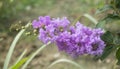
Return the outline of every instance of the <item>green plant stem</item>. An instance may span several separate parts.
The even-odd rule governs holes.
[[[74,26],[75,25],[78,20],[79,22],[79,19],[83,16],[80,16],[76,18],[71,25]]]
[[[95,26],[98,22],[95,18],[88,14],[84,14],[84,15],[77,17],[71,25],[74,26],[75,25],[78,20],[79,22],[79,18],[80,19],[83,17],[87,18],[91,21],[92,21],[93,24],[94,22]]]
[[[22,34],[23,34],[26,29],[27,28],[28,28],[31,23],[28,23],[25,27],[25,29],[23,29],[17,34],[12,43],[7,54],[4,64],[3,69],[8,69],[8,66],[13,52],[16,45],[16,44],[20,38]]]
[[[52,66],[57,64],[60,63],[65,62],[73,65],[81,69],[84,69],[81,65],[73,61],[66,59],[59,59],[55,61],[49,65],[47,69],[51,68]]]
[[[88,14],[84,14],[83,16],[87,18],[91,21],[96,25],[98,22],[95,18]]]
[[[18,59],[15,63],[16,64],[23,58],[27,51],[27,49],[25,49]]]
[[[21,69],[26,69],[27,66],[37,54],[41,51],[52,42],[47,42],[49,43],[45,44],[42,46],[31,55],[30,56],[28,60],[26,62],[22,67]]]
[[[15,65],[16,67],[18,63],[19,64],[20,61],[25,59],[22,59],[25,54],[27,51],[27,50],[26,48],[17,60],[9,69],[12,69]],[[27,60],[26,58],[25,60]],[[21,65],[22,65],[22,64],[21,63]]]

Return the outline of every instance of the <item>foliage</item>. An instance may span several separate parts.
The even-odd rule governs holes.
[[[21,59],[17,64],[13,65],[10,69],[18,69],[28,60],[27,56],[26,58]]]
[[[8,67],[10,60],[12,56],[12,54],[16,45],[16,44],[20,38],[21,36],[25,31],[31,24],[32,23],[28,23],[25,27],[24,29],[23,29],[17,34],[12,43],[7,54],[4,64],[3,69],[9,69],[7,68],[12,69],[17,69],[21,68],[22,65],[22,69],[25,69],[27,66],[38,53],[42,50],[48,45],[52,42],[47,42],[49,43],[45,44],[42,46],[32,54],[28,57],[23,58],[24,54],[25,56],[26,50],[24,51],[23,52],[16,62],[15,61],[15,65],[14,63],[10,68]]]
[[[108,14],[105,15],[103,19],[100,20],[96,26],[96,28],[104,28],[105,30],[105,26],[107,23],[111,23],[114,22],[114,24],[116,20],[120,20],[120,1],[118,0],[109,0],[109,4],[106,5],[102,8],[97,11],[97,13],[107,12],[106,13]],[[120,37],[118,33],[113,33],[109,31],[105,31],[107,32],[101,37],[105,42],[106,44],[106,46],[102,55],[98,57],[97,55],[98,60],[99,59],[104,60],[110,53],[115,52],[116,52],[116,59],[118,60],[117,64],[120,64],[120,38],[118,37]],[[108,9],[110,12],[111,10],[111,13],[107,13]]]
[[[5,60],[4,64],[3,69],[7,69],[11,58],[12,54],[17,43],[21,36],[25,31],[27,29],[22,29],[16,36],[13,41],[10,47]],[[28,28],[30,24],[29,22],[25,27],[26,28]],[[24,58],[23,62],[19,62],[22,63],[26,60]]]
[[[47,42],[49,43],[45,44],[42,46],[32,54],[31,54],[26,62],[22,67],[21,69],[26,69],[26,68],[31,61],[32,61],[35,56],[47,46],[52,42]]]

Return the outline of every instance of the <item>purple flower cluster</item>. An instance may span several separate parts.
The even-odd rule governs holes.
[[[69,20],[65,17],[61,18],[63,19],[57,18],[52,18],[52,19],[48,16],[42,17],[41,15],[38,20],[34,20],[32,23],[32,25],[34,29],[39,29],[39,32],[38,37],[41,41],[45,43],[50,42],[48,41],[54,42],[59,35],[60,34],[64,31],[66,31],[68,28],[70,24]]]
[[[67,53],[72,55],[73,56],[77,56],[85,54],[95,55],[99,55],[102,54],[103,50],[105,46],[104,42],[102,41],[100,37],[103,33],[104,32],[100,29],[92,29],[88,27],[84,26],[78,22],[77,22],[75,26],[76,27],[70,27],[69,33],[68,31],[66,31],[61,34],[60,35],[57,39],[56,42],[59,49],[60,50],[67,52]]]
[[[52,18],[52,19],[48,16],[42,17],[41,15],[38,20],[34,20],[32,24],[34,29],[39,29],[39,32],[38,37],[42,42],[47,43],[49,41],[56,43],[57,46],[60,51],[64,51],[73,56],[77,56],[85,54],[96,55],[101,55],[105,46],[104,40],[103,42],[100,37],[104,32],[103,30],[99,29],[93,29],[85,26],[78,22],[77,22],[75,26],[70,26],[70,22],[66,17],[60,18],[62,19],[58,18]]]

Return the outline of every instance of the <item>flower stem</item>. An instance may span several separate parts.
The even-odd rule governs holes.
[[[47,42],[49,43],[45,44],[42,46],[31,55],[30,55],[28,60],[27,61],[22,67],[21,69],[26,69],[27,66],[37,54],[41,51],[52,42]]]
[[[28,23],[25,27],[25,29],[23,29],[17,34],[12,43],[7,54],[4,64],[3,69],[8,69],[8,67],[12,54],[17,43],[23,33],[25,32],[26,28],[28,28],[29,27],[31,23]]]

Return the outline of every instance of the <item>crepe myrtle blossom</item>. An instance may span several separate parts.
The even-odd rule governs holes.
[[[104,40],[103,42],[100,37],[104,32],[103,30],[99,29],[92,29],[88,27],[82,25],[81,23],[77,22],[75,26],[76,27],[70,27],[70,31],[64,32],[61,34],[60,35],[56,40],[56,43],[59,49],[59,50],[64,51],[73,56],[77,56],[85,54],[96,55],[101,55],[105,46]]]
[[[46,26],[50,24],[51,20],[50,21],[50,16],[43,16],[45,17],[41,16],[37,19],[39,20],[33,20],[32,25],[34,29],[40,28]]]
[[[50,41],[55,43],[57,46],[59,50],[59,51],[63,51],[71,55],[72,56],[77,56],[85,54],[96,55],[101,55],[103,51],[104,47],[105,49],[105,44],[103,40],[102,41],[100,37],[103,35],[104,31],[100,29],[93,29],[89,27],[84,26],[84,25],[79,22],[76,23],[75,26],[70,26],[70,22],[66,17],[60,18],[51,18],[48,16],[43,16],[45,17],[40,16],[38,20],[33,20],[33,23],[32,24],[34,29],[38,29],[39,31],[38,37],[42,42],[46,43]]]
[[[45,17],[41,16],[40,16],[38,20],[33,20],[32,25],[34,29],[38,29],[39,31],[38,37],[42,42],[47,43],[49,41],[54,42],[57,36],[58,38],[59,34],[66,30],[67,30],[68,26],[70,25],[70,21],[65,17],[61,18],[50,18],[50,16],[43,16]]]

